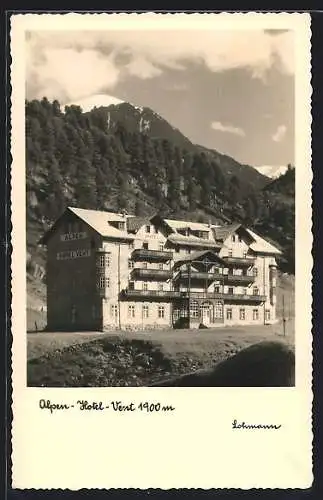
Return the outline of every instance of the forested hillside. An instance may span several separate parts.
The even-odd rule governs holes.
[[[44,256],[37,248],[37,242],[42,232],[57,218],[67,205],[98,209],[126,210],[137,215],[160,213],[178,217],[188,217],[192,220],[227,222],[235,219],[246,223],[279,244],[285,251],[281,264],[283,269],[293,272],[294,264],[293,250],[294,232],[294,170],[290,170],[277,181],[271,182],[251,167],[240,164],[229,157],[193,144],[163,119],[147,108],[136,108],[126,103],[85,113],[77,106],[66,107],[63,113],[57,100],[51,103],[45,98],[40,101],[26,102],[26,161],[27,183],[27,241],[30,269],[34,269],[35,262],[42,266]]]

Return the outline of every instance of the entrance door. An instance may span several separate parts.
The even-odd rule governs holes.
[[[211,322],[212,317],[211,316],[212,308],[212,304],[208,302],[201,304],[201,322],[206,326],[208,326]]]

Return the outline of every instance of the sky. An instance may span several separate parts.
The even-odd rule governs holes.
[[[212,148],[229,155],[241,162],[256,166],[280,166],[294,163],[294,74],[293,33],[285,30],[238,30],[164,31],[153,30],[139,31],[103,30],[97,31],[29,31],[26,35],[26,99],[40,99],[45,96],[51,100],[57,99],[62,105],[98,94],[108,94],[137,105],[150,107],[176,127],[193,142]]]

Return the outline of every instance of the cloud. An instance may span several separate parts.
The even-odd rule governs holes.
[[[158,76],[162,73],[161,69],[155,66],[148,60],[143,57],[138,56],[132,59],[124,68],[126,72],[133,76],[137,76],[138,78],[145,79],[154,78],[152,77]]]
[[[29,31],[26,37],[27,65],[27,92],[27,97],[41,97],[47,91],[47,97],[63,95],[65,99],[73,99],[100,92],[104,88],[113,89],[117,82],[129,75],[144,79],[158,77],[165,68],[180,71],[186,68],[187,62],[202,63],[212,72],[222,72],[232,69],[243,68],[249,70],[253,78],[263,78],[267,71],[278,62],[280,71],[287,74],[293,74],[293,33],[285,32],[272,36],[263,30],[233,31],[226,30],[180,31],[139,30],[133,31],[107,30],[105,31]]]
[[[242,137],[246,136],[245,135],[245,133],[243,129],[239,127],[234,127],[236,126],[222,124],[222,123],[217,121],[213,121],[211,124],[211,128],[215,130],[220,132],[233,134]]]
[[[285,136],[287,131],[287,127],[284,125],[279,125],[276,130],[274,134],[272,136],[272,140],[275,142],[281,142]]]
[[[46,48],[46,46],[40,54],[30,54],[27,60],[26,71],[27,97],[30,93],[28,90],[33,89],[33,98],[41,98],[45,96],[50,99],[58,99],[64,101],[92,94],[95,89],[98,91],[104,87],[113,88],[120,76],[120,71],[109,57],[105,57],[95,50],[84,50],[80,52],[70,48]]]

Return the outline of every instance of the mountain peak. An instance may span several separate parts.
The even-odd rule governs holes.
[[[254,167],[254,168],[263,175],[269,178],[273,179],[277,178],[281,175],[282,175],[286,172],[288,167],[285,165],[262,165],[264,166]]]

